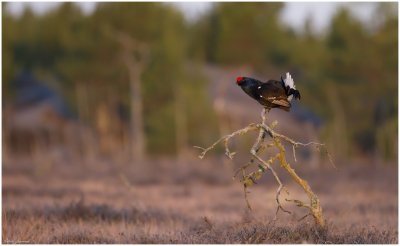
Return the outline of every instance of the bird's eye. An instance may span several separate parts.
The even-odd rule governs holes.
[[[242,81],[243,78],[241,77],[237,77],[237,82],[238,84],[241,80]]]

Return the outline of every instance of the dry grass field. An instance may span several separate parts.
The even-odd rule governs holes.
[[[319,196],[327,223],[327,230],[322,232],[315,228],[312,217],[296,222],[306,212],[304,208],[298,208],[286,202],[282,202],[284,207],[294,212],[290,215],[280,212],[274,222],[276,184],[270,174],[262,178],[258,184],[250,188],[249,200],[253,207],[252,211],[247,211],[241,184],[231,178],[235,165],[224,163],[219,159],[210,157],[203,161],[177,162],[173,160],[159,159],[140,164],[118,163],[103,160],[90,163],[70,162],[47,164],[33,164],[27,159],[3,161],[2,190],[2,243],[123,243],[329,243],[398,243],[398,186],[396,165],[384,165],[378,166],[358,164],[340,163],[338,172],[328,166],[318,169],[308,170],[299,164],[292,165],[301,176],[308,180],[315,193]],[[281,172],[283,181],[289,189],[291,198],[306,200],[305,196],[291,180]]]

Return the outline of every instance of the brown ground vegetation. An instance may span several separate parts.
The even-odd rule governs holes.
[[[66,163],[54,163],[44,169],[24,158],[3,162],[2,201],[2,243],[28,242],[33,243],[305,243],[398,243],[398,227],[397,168],[394,164],[377,166],[362,164],[338,163],[339,171],[326,167],[308,170],[301,167],[307,163],[293,163],[299,175],[307,180],[320,199],[327,223],[327,231],[323,233],[315,227],[313,219],[309,217],[300,222],[296,221],[306,213],[305,208],[298,208],[282,199],[284,207],[291,210],[294,214],[278,213],[278,220],[274,221],[276,205],[275,199],[276,185],[272,175],[266,175],[250,188],[249,200],[253,208],[252,212],[247,209],[241,184],[231,178],[234,170],[242,164],[238,161],[223,164],[222,159],[211,157],[206,160],[179,162],[163,159],[153,160],[143,164],[119,163],[104,160],[93,163],[70,162]],[[302,199],[306,196],[288,176],[280,172],[284,184],[289,188],[291,198]]]

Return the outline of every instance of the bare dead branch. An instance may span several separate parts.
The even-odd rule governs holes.
[[[249,131],[259,129],[256,124],[253,123],[244,128],[236,131],[231,134],[227,135],[226,135],[222,137],[209,147],[208,148],[204,148],[197,146],[193,146],[195,147],[203,150],[203,151],[198,157],[201,159],[203,159],[206,153],[211,150],[217,145],[221,142],[224,142],[226,153],[225,153],[231,160],[233,157],[233,156],[229,150],[228,145],[228,141],[232,138],[239,135],[243,135]]]
[[[309,205],[307,204],[306,204],[299,200],[293,199],[286,199],[286,201],[291,202],[297,203],[295,204],[299,207],[305,207],[311,209],[313,208]]]
[[[309,213],[297,220],[299,222],[306,218],[307,217],[313,214]]]
[[[279,198],[282,188],[289,194],[289,193],[272,167],[272,163],[276,160],[279,160],[280,164],[303,189],[306,193],[310,200],[310,205],[297,200],[290,200],[286,199],[286,201],[296,203],[296,206],[308,208],[310,211],[303,219],[309,215],[312,215],[319,226],[324,227],[325,222],[323,218],[322,211],[318,198],[312,191],[307,182],[299,177],[294,170],[286,160],[285,151],[280,139],[292,144],[294,159],[297,162],[295,151],[299,146],[305,147],[313,144],[318,150],[322,152],[322,148],[325,148],[325,152],[328,156],[329,160],[333,164],[332,158],[326,149],[325,144],[314,142],[304,143],[298,142],[284,135],[275,132],[273,129],[277,124],[275,120],[269,127],[266,123],[266,115],[270,110],[264,109],[261,113],[262,122],[258,124],[253,123],[228,135],[223,136],[209,147],[208,148],[196,147],[202,150],[202,151],[198,158],[203,159],[207,152],[213,149],[217,145],[223,141],[225,148],[225,153],[231,160],[236,152],[231,152],[228,145],[231,138],[245,134],[250,131],[257,130],[259,131],[258,136],[250,151],[252,157],[249,162],[235,171],[233,178],[237,176],[240,171],[242,171],[244,192],[245,201],[249,209],[251,208],[248,198],[248,192],[247,188],[256,183],[256,180],[260,179],[267,169],[270,170],[279,185],[275,197],[277,204],[277,209],[275,215],[275,220],[279,210],[282,210],[283,212],[290,213],[290,211],[284,209]],[[264,150],[275,146],[278,150],[278,153],[267,161],[266,161],[259,156]],[[259,169],[249,174],[246,174],[246,169],[252,165],[256,159]],[[271,137],[272,143],[265,145],[264,142],[267,134]]]

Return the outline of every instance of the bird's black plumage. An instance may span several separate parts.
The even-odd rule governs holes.
[[[244,92],[257,101],[266,108],[270,109],[273,108],[279,108],[289,112],[291,106],[290,101],[293,97],[296,99],[300,99],[300,95],[299,91],[295,89],[294,84],[286,83],[281,76],[281,81],[273,80],[269,80],[266,82],[262,82],[256,79],[251,78],[247,77],[237,77],[237,84],[242,88]]]

